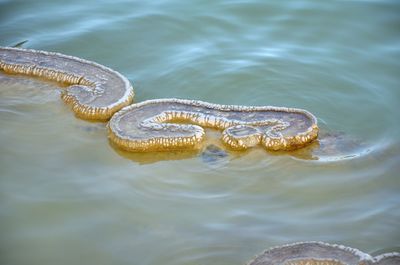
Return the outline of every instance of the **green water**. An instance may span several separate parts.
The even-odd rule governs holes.
[[[176,0],[132,1],[58,1],[46,0],[28,1],[0,0],[0,45],[5,46],[28,40],[24,47],[59,52],[95,61],[115,69],[129,78],[135,87],[137,101],[167,97],[195,99],[223,104],[270,105],[306,108],[317,116],[321,130],[321,143],[293,153],[268,153],[259,148],[243,153],[232,153],[216,158],[201,154],[185,153],[163,154],[128,154],[114,149],[107,140],[105,125],[78,120],[59,98],[60,90],[52,84],[0,74],[0,265],[138,264],[147,265],[242,264],[267,247],[298,241],[317,240],[348,245],[370,253],[400,249],[400,109],[400,2],[395,0],[357,1],[281,1],[245,0],[181,1]],[[219,146],[218,132],[209,132],[211,142]]]

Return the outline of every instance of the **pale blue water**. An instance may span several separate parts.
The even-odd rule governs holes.
[[[95,61],[119,71],[131,80],[135,88],[137,101],[167,97],[198,99],[222,104],[271,105],[306,108],[317,116],[321,129],[321,147],[314,145],[298,152],[273,154],[258,148],[242,154],[231,153],[213,160],[198,154],[127,154],[114,149],[108,143],[104,124],[89,123],[75,118],[59,97],[59,90],[52,85],[24,79],[8,79],[1,73],[0,97],[0,263],[13,265],[26,264],[175,264],[242,264],[264,248],[297,241],[317,240],[348,245],[370,253],[400,249],[400,122],[400,2],[395,0],[357,1],[262,1],[177,1],[158,0],[152,1],[4,1],[0,2],[0,45],[5,46],[28,40],[24,47],[59,52]],[[219,145],[217,132],[210,132],[212,143]]]

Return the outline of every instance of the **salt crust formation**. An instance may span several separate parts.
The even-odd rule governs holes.
[[[124,150],[141,152],[146,151],[157,151],[183,149],[195,149],[200,147],[204,137],[204,127],[222,130],[222,141],[232,149],[243,150],[260,144],[268,150],[289,150],[301,148],[317,138],[318,134],[318,128],[316,118],[309,112],[299,109],[266,106],[260,107],[253,107],[229,105],[220,105],[194,100],[172,99],[154,99],[131,105],[122,109],[113,116],[108,124],[110,141]]]
[[[62,99],[71,106],[77,117],[90,120],[99,120],[106,121],[111,118],[108,125],[110,142],[125,150],[135,152],[145,152],[190,149],[194,150],[199,148],[204,138],[204,127],[222,130],[222,141],[232,149],[242,150],[259,144],[269,150],[291,150],[300,148],[310,143],[318,137],[317,119],[307,111],[299,109],[267,106],[254,107],[213,104],[201,101],[177,99],[162,99],[150,100],[131,105],[134,94],[133,89],[128,80],[119,73],[99,64],[78,58],[57,53],[16,48],[0,47],[0,70],[8,74],[18,74],[57,82],[65,86],[62,95]]]
[[[134,94],[133,89],[129,81],[119,73],[102,65],[75,57],[65,55],[58,53],[16,48],[0,47],[0,69],[8,74],[16,74],[40,78],[49,81],[54,81],[64,86],[66,86],[62,94],[62,99],[71,106],[77,117],[89,120],[98,120],[105,121],[109,120],[114,113],[123,107],[132,103]]]
[[[400,265],[400,253],[388,253],[373,257],[356,249],[340,245],[331,244],[320,242],[300,242],[298,243],[290,244],[272,248],[265,251],[246,264],[247,265]]]

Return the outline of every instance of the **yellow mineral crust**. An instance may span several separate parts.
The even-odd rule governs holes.
[[[376,262],[376,259],[372,258],[371,256],[356,249],[340,245],[336,245],[319,242],[300,242],[298,243],[286,245],[269,249],[265,251],[246,264],[249,265],[364,265],[381,264]]]
[[[99,64],[78,58],[57,53],[51,52],[4,47],[0,47],[0,70],[10,74],[17,74],[42,78],[46,80],[57,82],[67,86],[62,94],[62,98],[66,103],[71,105],[73,110],[77,116],[83,119],[94,120],[108,120],[115,112],[132,103],[134,93],[132,87],[127,79],[117,72]]]
[[[109,137],[112,143],[125,150],[137,152],[177,150],[182,149],[196,149],[200,146],[205,134],[203,127],[215,128],[222,131],[222,141],[231,148],[241,150],[260,144],[268,150],[290,150],[303,147],[317,138],[318,134],[317,120],[311,113],[300,109],[265,106],[254,107],[250,106],[220,105],[194,100],[172,99],[157,99],[146,101],[128,106],[117,112],[111,119],[108,124]]]

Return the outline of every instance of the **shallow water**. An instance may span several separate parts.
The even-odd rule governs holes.
[[[364,1],[238,1],[77,1],[0,1],[0,45],[6,46],[29,40],[23,47],[60,52],[95,61],[119,71],[132,81],[136,94],[135,101],[167,97],[195,99],[223,104],[270,105],[304,108],[317,115],[321,129],[320,142],[297,152],[269,153],[257,148],[244,153],[222,151],[217,132],[209,131],[207,144],[213,145],[201,154],[188,152],[167,154],[128,154],[112,147],[106,137],[105,124],[77,120],[59,97],[60,87],[36,80],[0,75],[0,260],[2,264],[175,264],[242,264],[264,248],[296,241],[319,240],[351,246],[370,253],[400,250],[400,139],[399,107],[400,99],[400,1]]]

